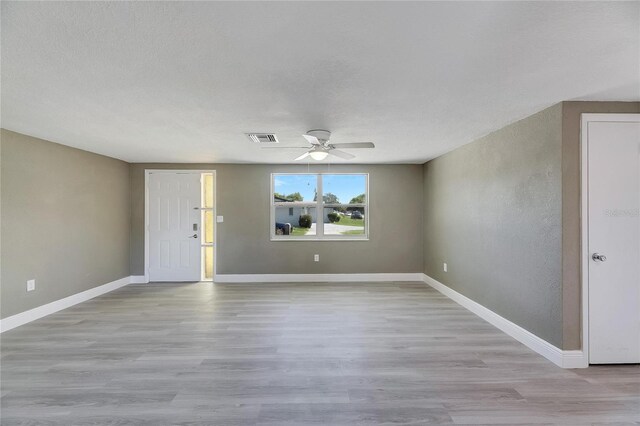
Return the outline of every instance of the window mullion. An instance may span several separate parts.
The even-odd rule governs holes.
[[[317,196],[316,219],[316,234],[318,238],[324,238],[324,216],[323,199],[322,176],[321,174],[317,174],[317,182],[316,186],[317,190]]]

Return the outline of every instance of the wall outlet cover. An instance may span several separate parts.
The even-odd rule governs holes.
[[[217,216],[216,218],[216,222],[219,223],[223,223],[223,216],[219,215],[221,216]]]
[[[32,279],[27,281],[27,292],[34,291],[36,286],[35,279]]]
[[[319,254],[315,254],[314,256],[314,260],[315,262],[319,262],[320,258],[319,259]]]
[[[443,270],[444,272],[448,272],[448,267],[447,263],[443,263]]]

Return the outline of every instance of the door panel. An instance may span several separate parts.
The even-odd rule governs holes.
[[[588,240],[589,258],[584,260],[589,264],[589,359],[591,364],[610,363],[640,363],[640,122],[593,121],[588,123],[587,131],[588,167]],[[600,254],[607,257],[599,259],[592,256]]]
[[[200,218],[201,186],[199,173],[150,173],[148,181],[149,192],[149,281],[199,281],[201,276],[200,231],[201,227]],[[198,229],[194,231],[194,223]]]

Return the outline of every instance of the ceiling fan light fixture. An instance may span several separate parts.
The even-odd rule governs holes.
[[[309,154],[313,160],[319,161],[324,160],[328,155],[329,154],[325,151],[322,151],[316,150],[309,153]]]

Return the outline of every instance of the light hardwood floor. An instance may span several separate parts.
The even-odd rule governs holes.
[[[2,425],[24,424],[83,425],[240,425],[517,424],[640,424],[640,366],[593,367],[585,370],[562,370],[424,284],[416,283],[197,284],[132,285],[2,334],[1,383]]]

